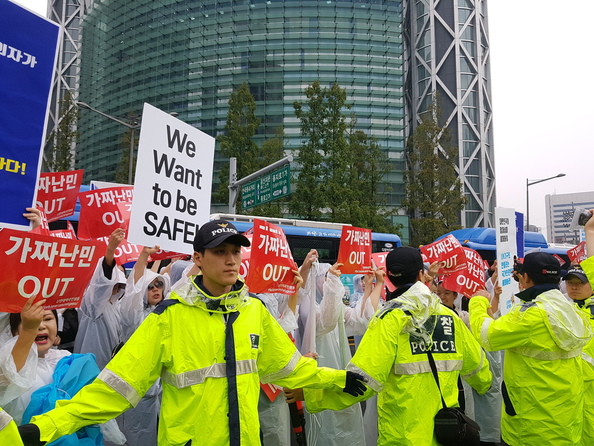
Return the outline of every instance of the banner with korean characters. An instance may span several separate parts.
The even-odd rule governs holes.
[[[79,239],[89,239],[103,237],[108,237],[117,228],[121,228],[127,230],[130,219],[130,211],[133,194],[133,186],[126,186],[122,187],[117,187],[93,190],[79,194],[79,198],[81,207],[78,234]]]
[[[580,263],[587,258],[586,246],[586,242],[582,241],[577,245],[575,247],[568,250],[567,254],[571,262],[576,262]]]
[[[372,253],[371,256],[373,262],[376,268],[381,269],[386,272],[386,276],[384,282],[385,287],[391,292],[395,291],[396,287],[392,283],[389,278],[386,268],[386,258],[389,252],[380,252],[376,253]]]
[[[46,126],[50,97],[58,52],[58,44],[61,30],[59,25],[10,1],[0,0],[0,210],[0,225],[9,228],[26,230],[31,228],[31,222],[23,216],[26,207],[35,207],[38,182],[46,133]]]
[[[285,234],[281,228],[271,223],[255,218],[254,223],[249,269],[246,282],[251,292],[258,293],[278,293],[291,295],[297,292],[292,271],[299,269],[293,259]]]
[[[427,262],[431,264],[435,262],[443,262],[437,274],[442,275],[452,274],[466,268],[466,256],[463,248],[460,242],[453,235],[449,234],[449,235],[430,244],[425,245],[420,248],[421,253],[426,256]]]
[[[517,257],[516,228],[516,214],[514,209],[509,208],[495,207],[496,246],[497,264],[499,283],[502,288],[502,293],[500,297],[499,308],[502,315],[507,314],[513,305],[518,299],[514,297],[519,291],[518,283],[514,280],[513,276],[514,262]]]
[[[476,251],[469,248],[463,247],[466,258],[466,268],[446,276],[443,279],[443,284],[445,288],[462,294],[467,297],[472,297],[477,290],[485,288],[485,264],[482,258]]]
[[[83,176],[84,170],[77,170],[73,171],[46,173],[41,173],[38,184],[36,205],[44,208],[48,222],[56,221],[74,214],[76,202]]]
[[[73,308],[79,307],[84,292],[96,267],[98,259],[105,253],[105,247],[99,241],[81,241],[64,239],[5,228],[0,231],[0,262],[3,266],[2,279],[0,283],[0,312],[20,312],[27,300],[34,295],[47,300],[44,309]]]
[[[350,226],[343,226],[342,230],[337,262],[344,264],[340,268],[341,274],[366,274],[372,271],[371,256],[372,235],[371,230],[367,229]]]

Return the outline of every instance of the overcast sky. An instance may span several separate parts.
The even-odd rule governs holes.
[[[545,195],[577,192],[594,191],[593,169],[594,161],[594,88],[591,81],[594,65],[591,48],[594,43],[593,32],[594,0],[567,0],[561,4],[558,0],[491,0],[488,5],[491,57],[491,72],[494,113],[494,141],[496,168],[497,205],[526,212],[526,180],[542,179],[565,173],[565,177],[530,186],[530,223],[542,228],[546,235]],[[47,0],[18,0],[19,3],[44,16],[47,8]]]

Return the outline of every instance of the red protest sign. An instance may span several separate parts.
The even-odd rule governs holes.
[[[280,227],[262,220],[254,219],[253,243],[251,247],[250,263],[246,283],[252,293],[271,293],[294,294],[297,287],[293,284],[294,274],[290,271],[298,269],[293,259],[284,233]]]
[[[136,261],[142,251],[143,247],[139,245],[133,244],[129,242],[125,238],[119,245],[114,254],[114,258],[117,264],[120,265],[127,263]],[[109,237],[100,237],[96,239],[103,243],[107,246],[109,242]]]
[[[39,212],[41,222],[40,225],[30,231],[31,233],[45,235],[50,235],[50,231],[48,221],[43,206],[38,206],[37,209]]]
[[[7,229],[1,229],[0,234],[0,262],[3,266],[2,280],[0,284],[0,312],[20,312],[27,299],[34,295],[47,300],[44,309],[75,308],[79,306],[85,289],[95,269],[98,259],[104,252],[103,246],[97,242],[60,239],[46,235]]]
[[[481,256],[474,250],[465,247],[463,248],[466,259],[466,268],[446,276],[443,279],[443,285],[446,289],[458,292],[467,297],[471,297],[477,290],[486,288],[485,287],[484,262]]]
[[[583,241],[573,248],[569,249],[567,252],[567,254],[571,262],[581,262],[587,258],[586,247],[586,243],[587,242]]]
[[[73,171],[46,173],[41,173],[38,182],[36,206],[43,206],[46,212],[48,222],[55,221],[74,214],[77,196],[79,192],[83,177],[83,169]]]
[[[466,257],[462,246],[458,240],[451,234],[433,243],[420,247],[421,253],[427,257],[427,261],[431,264],[438,261],[443,263],[438,272],[440,275],[453,273],[461,270],[466,267]]]
[[[161,260],[179,258],[188,256],[186,255],[188,254],[176,253],[178,252],[163,250],[161,249],[155,253],[150,255],[150,261]]]
[[[250,242],[250,246],[248,247],[241,246],[242,261],[240,266],[239,275],[245,280],[248,274],[250,265],[251,249],[251,245],[253,241],[253,233],[251,229],[243,234]]]
[[[133,186],[126,186],[122,187],[118,187],[99,189],[82,193],[79,196],[81,207],[79,224],[78,229],[78,235],[80,239],[90,239],[108,236],[117,228],[121,228],[126,229],[129,223],[130,215],[130,209],[133,192]],[[120,203],[126,203],[126,206],[121,205]]]
[[[342,231],[337,262],[343,264],[339,271],[344,274],[365,274],[371,271],[371,249],[372,237],[371,230],[349,226],[343,226]]]
[[[389,279],[387,274],[386,265],[386,259],[388,252],[380,252],[378,253],[371,253],[371,257],[375,265],[378,269],[382,269],[386,274],[386,279],[384,280],[384,284],[388,289],[388,291],[393,292],[396,288]]]

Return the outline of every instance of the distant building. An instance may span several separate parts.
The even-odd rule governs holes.
[[[583,192],[566,194],[546,195],[545,197],[547,225],[547,236],[550,243],[562,243],[577,244],[581,239],[580,230],[570,230],[569,227],[573,218],[574,212],[577,208],[594,209],[594,191],[589,192]]]

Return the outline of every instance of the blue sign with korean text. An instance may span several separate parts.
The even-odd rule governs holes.
[[[0,0],[0,207],[1,211],[0,226],[26,229],[30,222],[22,216],[26,207],[31,207],[35,201],[42,152],[44,144],[46,119],[57,51],[60,29],[58,25],[23,8],[7,0]]]
[[[519,258],[524,258],[524,238],[525,240],[524,233],[524,214],[519,212],[515,212],[516,220],[516,234],[517,256]]]

